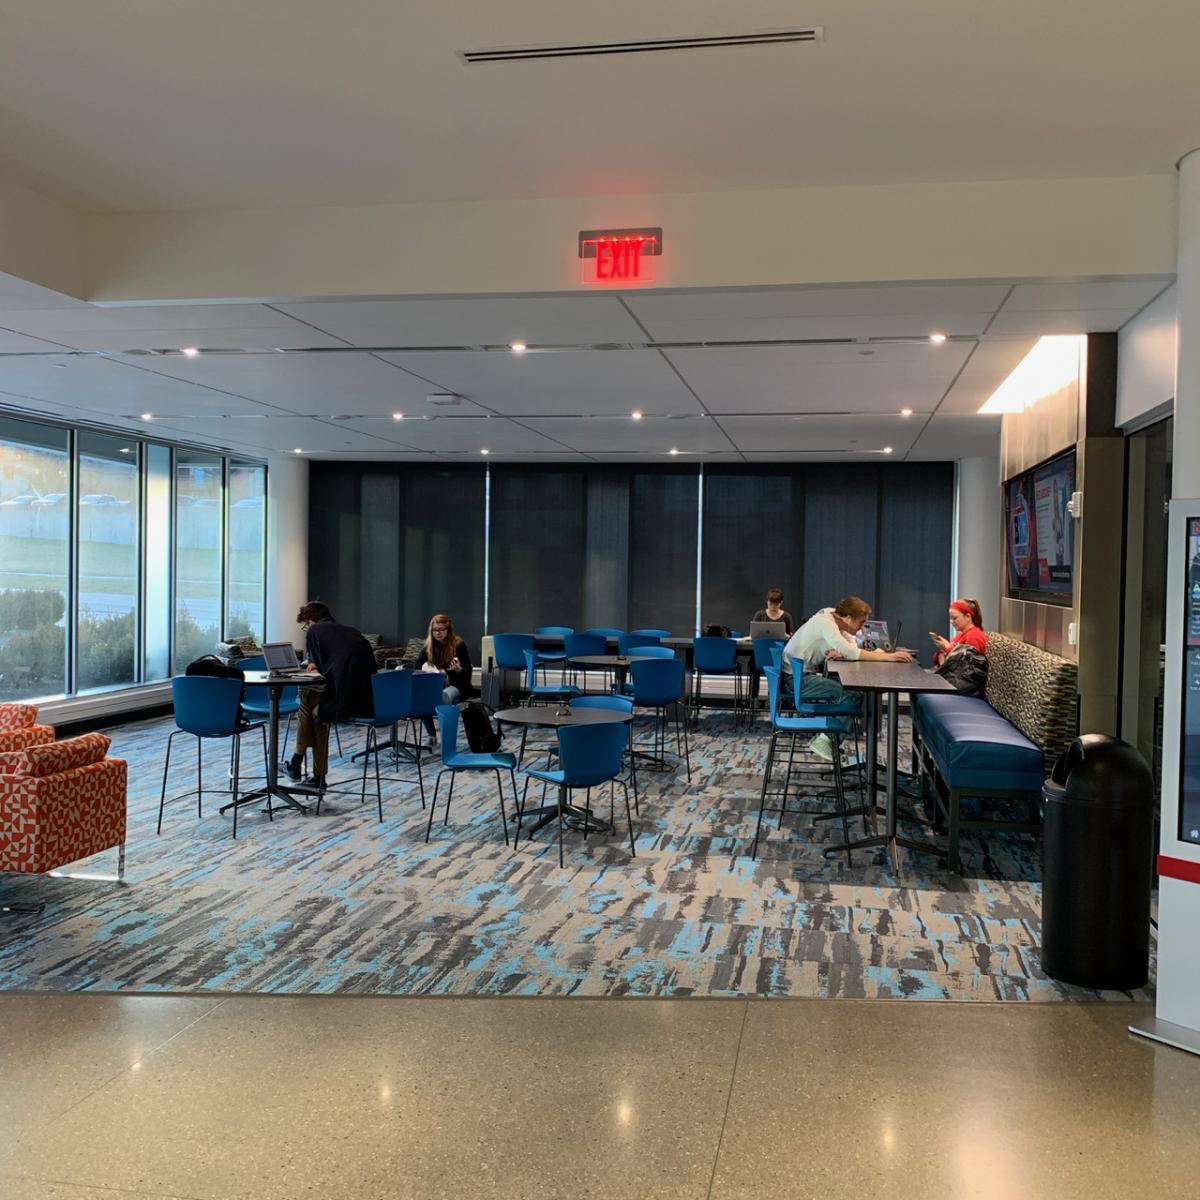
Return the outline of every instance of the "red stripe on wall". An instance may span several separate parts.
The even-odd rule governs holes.
[[[1196,884],[1200,884],[1200,863],[1160,854],[1158,858],[1158,874]]]

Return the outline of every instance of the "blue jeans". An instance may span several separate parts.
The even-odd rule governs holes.
[[[801,691],[801,699],[817,702],[829,702],[855,706],[856,712],[861,712],[861,695],[854,693],[847,693],[838,679],[805,670]],[[839,715],[835,719],[845,732],[852,732],[854,717],[850,715]],[[791,687],[791,678],[790,673],[787,677],[789,692]]]
[[[459,689],[453,686],[447,686],[443,691],[442,702],[446,705],[453,705],[457,704],[461,701],[462,697]],[[427,716],[423,718],[424,726],[428,734],[433,735],[435,728],[435,720],[434,716]]]

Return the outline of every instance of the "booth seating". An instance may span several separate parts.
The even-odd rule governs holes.
[[[1077,731],[1077,665],[1045,651],[1001,634],[988,633],[988,671],[985,698],[952,693],[926,694],[911,697],[914,758],[938,823],[944,818],[948,825],[950,868],[960,871],[959,843],[961,829],[986,828],[1039,832],[1041,819],[1024,822],[980,819],[962,820],[960,807],[963,796],[978,799],[1012,798],[1040,805],[1042,783],[1057,756],[1066,750]]]
[[[0,703],[0,752],[21,750],[27,747],[52,743],[55,739],[55,730],[50,726],[37,724],[37,709],[35,705],[16,703]]]
[[[127,762],[105,757],[112,740],[102,733],[92,732],[76,738],[0,753],[0,872],[44,873],[111,848],[119,848],[119,876],[123,876],[126,833]]]

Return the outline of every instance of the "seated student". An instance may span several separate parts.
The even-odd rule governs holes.
[[[782,607],[784,596],[781,589],[773,588],[767,593],[766,602],[766,607],[757,611],[752,618],[753,623],[766,621],[783,622],[786,636],[790,637],[794,631],[793,617]]]
[[[951,649],[961,644],[967,644],[986,656],[987,650],[987,636],[983,629],[983,618],[978,600],[971,598],[961,598],[952,602],[949,607],[949,619],[956,632],[955,638],[949,640],[931,631],[930,636],[938,648],[934,658],[934,667],[939,667]]]
[[[300,693],[295,753],[282,766],[292,780],[301,779],[306,750],[312,749],[312,774],[306,782],[321,789],[325,788],[328,763],[329,724],[336,720],[375,714],[371,678],[377,670],[372,647],[357,629],[336,623],[328,606],[321,601],[309,601],[300,610],[296,619],[304,630],[309,670],[323,675],[324,688],[301,688]]]
[[[443,704],[453,705],[474,695],[472,684],[472,664],[466,643],[457,635],[451,617],[438,613],[431,618],[424,647],[417,661],[417,669],[440,672],[445,673],[447,684],[443,691]],[[433,716],[428,716],[424,721],[430,744],[436,743],[437,735]]]
[[[805,666],[801,695],[805,700],[845,702],[844,689],[841,682],[824,674],[826,662],[832,659],[912,663],[912,655],[906,651],[871,651],[860,648],[854,639],[872,613],[870,605],[857,596],[846,596],[835,607],[822,609],[801,626],[784,647],[783,667],[790,680],[789,660],[801,659]],[[809,750],[827,761],[833,762],[833,743],[827,734],[820,734],[810,743]],[[853,727],[853,718],[841,715],[837,720],[847,732]]]

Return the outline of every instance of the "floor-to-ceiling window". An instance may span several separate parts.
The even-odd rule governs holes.
[[[175,590],[174,670],[181,671],[198,656],[212,651],[222,634],[223,460],[219,455],[179,449],[175,461]]]
[[[9,699],[60,693],[66,688],[69,577],[70,573],[70,448],[68,431],[0,418],[0,696]]]
[[[265,542],[266,470],[261,464],[230,461],[228,482],[227,605],[224,633],[229,637],[253,635],[261,641],[264,633]]]
[[[140,571],[139,502],[140,445],[135,441],[82,430],[78,436],[78,484],[77,691],[134,683],[137,676],[137,603]]]

